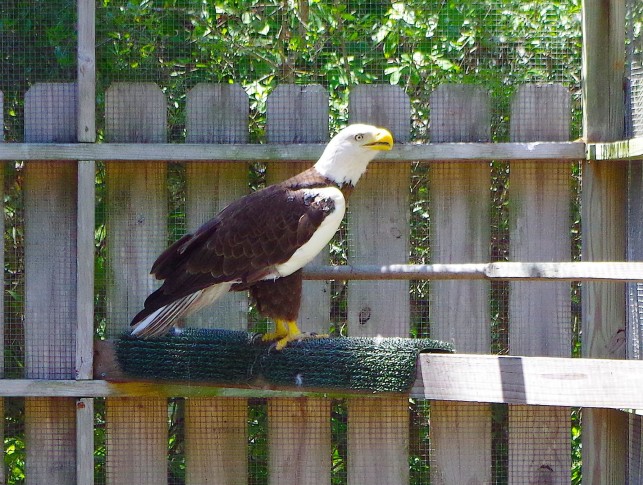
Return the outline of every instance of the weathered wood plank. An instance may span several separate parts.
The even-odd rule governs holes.
[[[92,379],[93,369],[94,305],[95,219],[95,162],[91,160],[78,161],[77,200],[77,297],[76,310],[77,314],[76,337],[76,379]],[[94,143],[96,139],[96,117],[95,0],[78,0],[77,5],[77,88],[78,92],[77,131],[77,141],[83,143]],[[92,398],[81,398],[76,403],[76,483],[92,483],[94,479],[94,406]]]
[[[489,261],[490,231],[490,196],[491,172],[488,164],[466,163],[435,163],[430,166],[429,185],[432,224],[431,239],[432,263],[472,263]],[[432,457],[431,478],[437,483],[488,483],[491,479],[491,408],[486,404],[464,404],[433,401],[431,405],[431,443],[435,450]],[[433,338],[454,342],[460,352],[488,353],[491,346],[490,322],[488,303],[490,287],[487,281],[439,281],[431,286],[432,311],[431,334]],[[488,141],[490,137],[490,107],[488,93],[479,87],[463,85],[443,85],[431,94],[431,141],[436,142],[457,142]],[[468,450],[466,461],[453,460],[454,456],[462,454],[462,450]]]
[[[244,163],[251,161],[280,161],[285,164],[291,161],[317,161],[325,145],[315,144],[280,145],[238,144],[225,145],[175,144],[152,143],[144,147],[130,143],[90,144],[70,144],[58,143],[47,145],[36,143],[10,143],[0,147],[0,160],[96,160],[129,161],[135,160],[148,161],[158,160],[177,161],[234,161]],[[398,144],[394,149],[379,156],[379,160],[404,163],[411,161],[469,161],[486,162],[493,160],[557,160],[566,161],[584,159],[586,146],[583,141],[571,142],[493,143],[460,143]]]
[[[447,400],[554,406],[571,406],[640,409],[643,402],[643,391],[639,383],[643,383],[643,363],[639,361],[624,361],[604,359],[579,359],[544,357],[528,357],[460,355],[426,355],[421,355],[418,378],[411,391],[411,395]]]
[[[330,400],[310,397],[302,400],[272,399],[268,400],[269,480],[270,484],[304,483],[309,484],[330,484],[331,471]],[[267,100],[267,116],[266,133],[268,143],[325,143],[328,139],[328,94],[322,86],[285,84],[277,87]],[[303,332],[328,333],[330,309],[330,284],[326,281],[304,281],[302,292],[302,302],[298,322]],[[310,166],[310,162],[296,162],[289,164],[267,163],[267,184],[272,184],[286,179]],[[312,262],[319,265],[328,262],[328,250],[324,249]]]
[[[77,141],[83,143],[94,143],[96,139],[96,128],[95,124],[96,116],[95,110],[96,102],[96,57],[95,48],[96,44],[95,25],[95,2],[91,0],[77,0],[77,7],[77,74],[78,106]]]
[[[607,359],[501,356],[469,354],[423,354],[419,357],[417,378],[408,395],[413,398],[449,401],[519,404],[543,406],[573,406],[590,408],[643,409],[643,362],[635,360],[621,360]],[[76,381],[72,380],[6,379],[0,387],[0,397],[168,397],[175,396],[198,397],[321,397],[344,398],[361,394],[352,391],[333,389],[307,390],[267,386],[264,382],[235,388],[211,384],[188,382],[149,382],[137,381],[117,382],[101,380]],[[368,393],[362,397],[378,400],[389,395]]]
[[[348,437],[348,484],[407,484],[409,479],[408,455],[409,441],[409,427],[408,398],[404,396],[378,399],[362,398],[353,398],[349,400]]]
[[[93,483],[94,477],[95,454],[94,431],[94,422],[95,416],[94,409],[94,399],[82,397],[76,400],[76,459],[76,483],[85,483],[89,484]]]
[[[247,446],[247,403],[246,399],[201,398],[185,400],[186,480],[187,484],[206,484],[211,483],[234,484],[246,483],[248,475]],[[198,84],[187,95],[186,119],[187,143],[246,143],[248,136],[248,96],[240,85]],[[203,163],[187,162],[186,167],[186,205],[187,231],[193,231],[216,214],[230,202],[247,193],[247,168],[246,164],[224,163]],[[215,327],[239,330],[247,329],[248,302],[246,293],[231,293],[226,295],[213,306],[187,318],[188,325],[209,328]]]
[[[106,475],[107,483],[121,484],[125,483],[148,484],[167,484],[167,421],[168,417],[166,399],[154,397],[120,397],[107,399],[106,423],[107,427],[106,438],[107,462]]]
[[[243,485],[248,483],[247,459],[248,455],[247,437],[248,433],[248,416],[247,399],[243,397],[194,397],[186,399],[185,415],[186,427],[185,453],[186,459],[186,483],[207,485],[208,484]]]
[[[321,397],[311,396],[295,398],[269,398],[268,403],[268,470],[270,484],[284,484],[300,483],[311,484],[331,484],[331,450],[330,399]]]
[[[583,82],[583,136],[586,142],[611,142],[624,139],[624,91],[623,86],[625,59],[625,0],[602,1],[598,0],[584,0],[582,4],[582,20],[584,37],[582,74]],[[587,261],[625,260],[625,238],[627,165],[622,163],[610,164],[589,161],[582,166],[583,186],[582,193],[583,249],[582,260]],[[583,357],[625,357],[625,348],[622,337],[625,326],[625,285],[588,282],[583,285],[582,304]],[[590,410],[585,410],[582,417],[583,427],[583,481],[588,484],[611,483],[624,483],[626,478],[626,454],[623,449],[628,433],[627,422],[614,417],[613,413]]]
[[[53,379],[69,379],[75,377],[76,283],[76,232],[77,228],[76,189],[77,171],[75,162],[34,162],[25,168],[24,196],[25,200],[25,377],[30,378]],[[76,429],[74,400],[65,398],[27,398],[25,402],[25,438],[27,450],[26,473],[31,483],[76,484],[76,458],[75,447]],[[70,142],[76,139],[76,111],[77,101],[75,85],[70,83],[36,84],[25,94],[25,139],[29,142]]]
[[[349,260],[355,264],[371,263],[382,264],[408,259],[409,250],[409,202],[410,164],[397,164],[374,162],[358,185],[349,203],[348,229],[349,235]],[[408,437],[409,419],[408,402],[404,397],[381,400],[376,407],[360,397],[348,401],[348,484],[394,484],[408,483]],[[410,329],[409,283],[380,281],[350,284],[348,292],[349,334],[353,336],[408,336]],[[399,144],[409,140],[410,104],[404,92],[396,86],[375,85],[353,87],[349,104],[350,122],[365,122],[389,129]]]
[[[571,197],[571,166],[557,163],[524,162],[510,165],[510,214],[509,221],[510,259],[516,261],[532,260],[553,261],[569,261],[571,257],[570,217]],[[535,408],[511,405],[508,413],[509,479],[511,483],[539,483],[564,484],[570,482],[570,409],[559,407]],[[570,284],[565,282],[543,283],[527,282],[511,282],[509,294],[509,352],[515,355],[548,356],[570,356],[571,343]],[[512,101],[511,141],[558,140],[568,140],[570,125],[570,95],[562,85],[521,85]]]
[[[76,303],[76,315],[77,319],[76,328],[75,368],[75,376],[79,379],[91,379],[93,372],[94,310],[94,280],[95,246],[95,183],[96,168],[94,161],[77,161],[77,202],[76,281],[77,288]]]
[[[166,186],[166,163],[106,163],[107,191],[110,211],[107,215],[108,230],[107,235],[109,275],[107,294],[108,300],[108,334],[116,335],[126,329],[130,319],[142,306],[144,299],[157,285],[148,273],[156,257],[167,245],[166,225],[167,217]],[[132,483],[160,485],[167,482],[166,461],[167,433],[167,401],[162,398],[130,399],[115,398],[106,400],[107,452],[107,483]],[[136,84],[122,83],[113,85],[106,91],[106,136],[109,141],[145,143],[166,141],[166,105],[163,93],[154,84]]]
[[[626,140],[601,143],[593,143],[587,144],[587,159],[597,161],[623,160],[640,159],[643,155],[643,137],[639,137]]]
[[[484,279],[495,280],[570,281],[643,281],[643,262],[604,262],[596,261],[594,262],[516,262],[423,264],[418,265],[390,264],[379,265],[365,264],[345,266],[313,266],[304,268],[304,278],[317,279],[364,280],[373,279],[463,280],[480,280]]]

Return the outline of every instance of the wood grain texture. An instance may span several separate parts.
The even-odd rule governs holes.
[[[409,442],[409,430],[408,398],[404,396],[378,399],[354,398],[349,400],[348,417],[348,484],[406,484],[409,480],[408,454]]]
[[[96,43],[96,34],[95,15],[96,5],[93,0],[77,0],[77,37],[77,79],[78,101],[77,141],[84,143],[94,143],[96,139],[96,55],[95,49]]]
[[[435,162],[430,165],[429,184],[432,223],[430,244],[432,263],[477,263],[490,261],[490,194],[491,172],[488,164]],[[485,404],[467,404],[432,401],[431,406],[431,444],[438,452],[434,454],[430,478],[438,483],[488,483],[491,479],[491,408]],[[488,305],[490,286],[487,281],[435,281],[431,287],[431,337],[452,342],[460,352],[486,353],[490,350],[491,340]],[[490,102],[487,92],[480,87],[460,85],[443,85],[431,94],[431,141],[436,142],[461,142],[488,141],[490,137]],[[466,462],[454,461],[451,456],[462,454],[462,450],[469,450]]]
[[[623,81],[625,77],[625,0],[604,1],[598,0],[584,0],[582,4],[583,50],[582,76],[583,80],[583,137],[588,142],[613,142],[624,138],[625,112]],[[583,261],[625,260],[626,247],[625,234],[626,206],[625,194],[627,171],[627,165],[584,162],[583,167],[582,219],[583,223]],[[583,325],[583,357],[625,357],[625,346],[622,338],[625,334],[625,287],[621,284],[588,283],[582,287]],[[626,474],[626,454],[622,448],[627,438],[627,422],[614,417],[614,413],[589,410],[583,413],[583,481],[590,484],[609,483],[624,483]]]
[[[330,484],[331,457],[330,414],[330,400],[315,398],[300,399],[269,399],[268,404],[269,484],[305,483],[310,484]],[[326,143],[328,139],[328,92],[320,85],[292,85],[279,85],[268,98],[266,134],[268,143]],[[329,328],[330,304],[330,284],[326,281],[305,281],[302,290],[302,302],[298,321],[300,329],[305,332],[327,333]],[[279,182],[310,167],[310,162],[294,162],[289,164],[267,163],[267,185]],[[328,250],[326,247],[312,262],[322,264],[328,261]]]
[[[413,264],[369,264],[334,266],[309,266],[304,271],[304,278],[316,279],[367,280],[371,279],[430,280],[484,280],[563,281],[577,281],[634,282],[643,280],[643,262],[605,261],[595,261],[593,262],[503,262],[481,263],[457,263]]]
[[[186,429],[185,449],[186,469],[186,484],[244,485],[248,483],[248,469],[247,465],[248,449],[248,416],[247,399],[239,397],[221,398],[196,397],[186,399],[185,413]]]
[[[510,177],[509,258],[514,261],[567,261],[571,259],[570,215],[571,199],[571,166],[553,162],[544,164],[523,162],[515,165],[510,163]],[[571,463],[569,453],[571,442],[569,429],[571,409],[555,407],[533,409],[523,406],[509,406],[509,482],[548,483],[564,484],[570,482]],[[509,352],[516,355],[565,357],[570,355],[571,343],[571,291],[569,283],[511,282],[509,294]],[[570,124],[570,95],[562,85],[521,85],[512,101],[511,126],[511,141],[551,140],[556,141],[568,140]]]
[[[184,161],[196,160],[201,161],[233,161],[243,163],[250,161],[278,161],[282,163],[301,160],[313,162],[318,159],[324,148],[324,144],[239,144],[205,145],[192,143],[178,144],[152,143],[143,147],[133,143],[87,144],[56,143],[47,146],[37,143],[11,143],[0,146],[0,160],[104,160],[109,159],[114,161],[151,160]],[[575,160],[584,159],[586,155],[586,145],[583,141],[567,142],[493,143],[460,143],[398,144],[394,149],[379,156],[380,160],[402,163],[414,161],[436,161],[487,162],[491,160]],[[633,153],[641,154],[633,147]]]
[[[267,100],[267,142],[272,143],[327,143],[329,134],[328,121],[328,93],[321,85],[279,85]],[[307,332],[328,333],[330,306],[330,284],[326,281],[308,281],[303,284],[302,303],[299,316],[300,330]],[[268,185],[282,181],[310,167],[312,163],[306,162],[286,163],[268,163],[266,181]],[[327,246],[310,264],[324,264],[328,262],[329,255]]]
[[[166,225],[167,219],[166,164],[161,162],[135,163],[106,163],[107,195],[110,209],[107,215],[107,236],[109,275],[107,293],[107,334],[116,336],[128,328],[129,319],[142,307],[144,299],[158,285],[149,274],[153,261],[167,245]],[[107,484],[133,483],[161,485],[167,482],[166,462],[167,430],[167,400],[162,398],[130,399],[115,398],[106,400],[107,465]],[[116,142],[148,143],[165,141],[166,119],[165,97],[158,87],[152,84],[119,83],[111,86],[106,93],[106,138]]]
[[[286,485],[295,483],[310,484],[331,484],[331,448],[330,399],[315,397],[302,397],[300,398],[273,398],[268,400],[268,472],[270,484]]]
[[[472,402],[519,404],[542,406],[574,406],[588,408],[643,409],[643,363],[639,361],[606,359],[502,356],[467,354],[423,354],[419,357],[417,378],[408,394],[411,398]],[[0,397],[168,397],[175,396],[198,397],[244,397],[269,398],[325,397],[336,398],[359,397],[379,400],[390,398],[389,394],[363,394],[341,389],[316,389],[286,388],[257,383],[253,386],[246,383],[241,387],[224,387],[215,383],[130,381],[121,379],[115,380],[81,380],[6,379],[0,389]]]
[[[77,171],[75,162],[34,162],[25,167],[24,179],[25,245],[25,376],[29,378],[52,379],[70,379],[75,377],[76,325],[76,253],[77,215],[76,183]],[[66,398],[30,398],[25,400],[26,473],[31,483],[71,484],[76,482],[76,429],[74,400]],[[70,142],[76,140],[76,93],[74,84],[68,83],[34,84],[25,95],[25,140],[29,142]]]
[[[78,170],[77,181],[77,271],[76,278],[77,286],[76,360],[75,373],[77,379],[91,379],[93,372],[94,306],[95,223],[96,201],[95,187],[96,177],[96,163],[92,160],[77,161]],[[96,139],[96,92],[95,15],[96,3],[92,0],[78,0],[77,5],[77,85],[78,99],[77,122],[77,140],[81,143],[94,143]],[[76,403],[76,483],[91,483],[94,479],[94,401],[89,398],[80,398]]]
[[[409,202],[410,164],[397,164],[372,162],[366,174],[358,183],[349,203],[348,223],[349,241],[349,259],[352,264],[385,264],[395,261],[407,261],[409,250]],[[408,460],[408,437],[409,417],[407,398],[392,398],[382,400],[375,405],[362,397],[348,400],[348,463],[347,478],[349,484],[407,484],[409,479]],[[410,328],[409,282],[379,282],[354,282],[348,286],[348,305],[349,335],[354,336],[408,336]],[[375,85],[353,87],[349,105],[351,123],[360,122],[369,123],[389,129],[397,143],[408,141],[409,133],[410,105],[405,93],[398,86]]]
[[[246,483],[248,474],[247,449],[247,399],[208,398],[186,399],[185,406],[186,479],[187,484],[229,484]],[[187,142],[220,144],[248,142],[248,96],[240,85],[198,84],[188,93],[186,112]],[[213,217],[229,203],[247,193],[247,168],[246,164],[186,162],[186,216],[187,230],[191,232]],[[187,318],[187,326],[247,330],[248,303],[247,294],[242,292],[227,294],[212,306]]]

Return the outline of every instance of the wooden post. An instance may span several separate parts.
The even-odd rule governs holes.
[[[75,378],[76,280],[76,164],[72,162],[27,162],[25,171],[25,377],[44,379],[71,379]],[[76,484],[75,400],[67,398],[25,398],[25,437],[27,449],[26,472],[28,483]],[[36,84],[25,94],[25,142],[72,142],[76,140],[76,95],[74,83]]]
[[[625,0],[584,0],[582,4],[583,46],[583,129],[585,142],[607,142],[622,139],[624,135],[624,92],[623,88],[625,57]],[[607,162],[583,162],[582,213],[583,239],[582,260],[587,261],[624,261],[626,256],[626,240],[625,233],[627,164]],[[624,449],[628,434],[628,421],[619,411],[583,409],[583,483],[592,484],[625,482],[627,455]],[[623,284],[588,282],[582,286],[583,335],[582,352],[584,357],[605,358],[621,358],[625,356],[625,346],[620,344],[625,328],[625,288]]]
[[[410,164],[372,162],[367,173],[359,182],[349,202],[349,256],[351,264],[384,264],[407,261],[409,252],[409,208]],[[409,427],[408,399],[402,396],[375,400],[367,398],[351,398],[348,402],[348,484],[407,484],[409,479],[408,459]],[[370,281],[350,283],[348,297],[349,335],[354,336],[408,336],[410,329],[409,281]],[[388,128],[399,144],[409,140],[410,104],[406,95],[398,86],[376,85],[364,85],[352,87],[349,110],[351,123],[364,122]]]
[[[271,485],[296,483],[317,484],[330,484],[331,466],[330,399],[320,398],[282,399],[268,399],[269,481]],[[267,142],[272,143],[324,143],[328,141],[328,94],[321,85],[279,85],[269,97],[267,103]],[[329,282],[324,281],[304,281],[299,321],[302,331],[324,333],[328,332],[330,308]],[[295,162],[291,163],[269,163],[267,167],[267,183],[272,184],[283,180],[309,167],[310,163]],[[328,260],[328,251],[324,250],[311,264],[325,264]]]
[[[94,240],[95,222],[95,160],[78,161],[77,199],[77,272],[76,276],[77,290],[76,315],[77,319],[76,334],[76,379],[91,379],[93,372],[94,306],[94,274],[95,252]],[[77,141],[83,143],[94,143],[96,139],[95,121],[96,117],[95,107],[96,103],[95,88],[96,81],[95,62],[95,0],[78,0],[77,5],[78,30],[77,63]],[[92,483],[94,476],[94,400],[89,398],[79,398],[76,404],[76,430],[77,436],[76,477],[77,483]]]
[[[463,263],[488,262],[490,258],[490,198],[491,170],[487,163],[473,162],[461,163],[437,162],[430,165],[429,182],[433,221],[431,235],[432,263]],[[491,481],[491,407],[487,404],[434,401],[431,405],[431,441],[434,451],[431,461],[431,478],[434,483],[487,483]],[[488,353],[491,347],[489,306],[490,284],[485,281],[436,281],[431,286],[431,302],[432,306],[431,337],[453,342],[458,352],[475,353]],[[469,85],[442,85],[431,94],[431,143],[490,141],[490,106],[488,94],[483,88]]]
[[[570,217],[571,195],[571,164],[556,162],[518,161],[510,165],[510,261],[571,261]],[[509,405],[509,483],[538,483],[567,484],[571,481],[570,428],[571,409],[563,407],[541,407]],[[510,286],[509,314],[510,318],[509,350],[512,355],[570,357],[571,347],[570,284],[566,283],[512,282]],[[562,85],[521,85],[512,102],[511,142],[568,141],[570,125],[570,95]]]
[[[107,162],[107,195],[109,203],[107,243],[109,254],[108,313],[108,334],[115,337],[128,328],[129,321],[142,306],[144,300],[157,284],[149,274],[151,266],[157,256],[167,245],[166,163],[161,162]],[[107,444],[107,484],[130,483],[160,485],[167,483],[167,402],[164,398],[111,398],[106,400]],[[154,84],[119,83],[111,86],[106,93],[106,136],[109,142],[161,143],[166,140],[166,100],[160,89]]]
[[[189,398],[185,403],[186,479],[187,484],[246,484],[248,479],[247,451],[247,400],[240,398]],[[239,85],[199,84],[188,93],[186,115],[187,143],[248,143],[248,96]],[[192,231],[214,216],[230,202],[247,193],[247,165],[238,163],[202,162],[186,162],[186,213],[188,230]],[[226,295],[213,306],[188,318],[188,326],[242,330],[247,329],[247,295],[243,293],[231,293]]]

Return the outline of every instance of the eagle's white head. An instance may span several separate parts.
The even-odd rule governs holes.
[[[346,184],[355,185],[361,176],[365,172],[369,162],[376,156],[379,151],[390,150],[393,145],[393,137],[388,130],[365,124],[352,124],[343,129],[332,138],[314,167],[320,174],[341,185]]]

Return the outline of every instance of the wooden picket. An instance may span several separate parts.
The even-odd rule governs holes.
[[[429,191],[432,202],[433,227],[431,234],[432,259],[434,263],[456,263],[489,261],[490,226],[489,222],[491,173],[488,164],[475,163],[435,162],[430,167]],[[431,437],[436,449],[432,458],[431,477],[437,483],[487,483],[491,481],[491,410],[488,404],[437,401],[432,403],[431,422]],[[485,281],[442,281],[433,283],[431,302],[434,307],[431,331],[432,338],[455,342],[461,351],[471,353],[489,353],[491,345],[490,322],[488,304],[490,285]],[[462,85],[443,85],[431,94],[432,121],[431,139],[437,142],[459,142],[488,141],[490,137],[490,105],[488,93],[479,87]],[[460,426],[464,420],[468,426]]]
[[[229,483],[247,483],[247,461],[242,459],[246,455],[247,441],[247,399],[207,398],[190,398],[185,403],[186,469],[186,482],[190,484]],[[227,85],[197,84],[188,94],[186,110],[187,143],[246,143],[248,135],[248,97],[239,85]],[[243,164],[187,162],[185,167],[186,173],[186,222],[188,231],[193,231],[233,200],[245,194],[247,183],[247,169]],[[247,300],[244,293],[231,294],[218,305],[216,322],[209,313],[202,312],[188,318],[189,325],[199,327],[214,327],[239,330],[247,328]]]
[[[62,379],[75,377],[76,261],[76,163],[69,162],[35,162],[27,165],[25,179],[25,376],[34,379]],[[43,398],[25,399],[25,440],[27,444],[26,472],[33,483],[69,484],[74,482],[76,473],[75,430],[75,400],[68,398]],[[76,140],[76,95],[73,83],[33,85],[25,96],[25,141],[46,143]]]
[[[570,221],[571,195],[571,165],[555,161],[544,163],[525,161],[510,164],[510,260],[567,261],[571,259]],[[561,407],[535,408],[511,405],[509,409],[509,482],[514,483],[526,482],[563,484],[570,482],[570,429],[571,409]],[[509,318],[510,322],[509,353],[515,355],[569,357],[571,352],[571,316],[570,285],[566,282],[539,283],[535,282],[512,282],[510,286]],[[570,97],[568,91],[558,85],[526,85],[520,87],[512,101],[511,132],[512,141],[532,141],[536,140],[563,141],[568,139],[570,127]]]
[[[349,264],[357,264],[367,262],[384,264],[390,260],[406,261],[409,253],[409,201],[410,165],[376,162],[371,164],[367,173],[359,182],[349,202],[348,216],[349,250]],[[397,485],[408,483],[408,428],[409,424],[408,401],[403,397],[386,398],[374,403],[366,398],[355,398],[348,401],[348,484],[364,483]],[[348,301],[349,335],[354,336],[408,336],[410,329],[409,285],[407,281],[379,282],[354,282],[349,286]],[[356,86],[351,95],[349,109],[351,122],[369,123],[388,128],[395,136],[399,144],[409,140],[410,100],[398,86],[373,85],[369,86]]]
[[[166,225],[167,217],[167,204],[165,187],[167,166],[164,162],[106,162],[107,196],[110,206],[107,223],[110,228],[108,239],[110,281],[108,285],[108,332],[115,336],[126,329],[129,321],[139,310],[144,299],[155,287],[149,272],[155,258],[167,245]],[[107,483],[119,483],[160,484],[167,483],[166,461],[167,449],[167,399],[150,397],[142,400],[133,400],[129,398],[111,398],[106,400],[107,446]],[[166,141],[166,102],[163,93],[153,84],[134,84],[124,83],[112,85],[106,93],[106,137],[109,142],[156,143]]]
[[[267,408],[268,416],[269,462],[269,484],[305,483],[312,485],[330,484],[330,460],[331,436],[329,423],[330,415],[330,400],[312,397],[296,399],[269,399]],[[322,143],[328,139],[328,92],[320,85],[281,85],[276,88],[267,100],[267,142],[272,143]],[[302,331],[308,332],[327,333],[330,310],[330,294],[328,281],[306,281],[303,286],[299,325]],[[306,162],[285,163],[267,163],[266,183],[271,184],[286,179],[308,167]],[[324,250],[313,262],[324,265],[328,260],[328,251]]]

